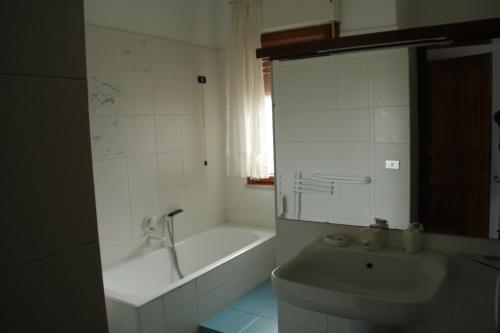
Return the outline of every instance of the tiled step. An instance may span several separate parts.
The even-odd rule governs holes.
[[[277,310],[277,302],[270,281],[265,282],[241,297],[199,325],[199,333],[278,333]]]

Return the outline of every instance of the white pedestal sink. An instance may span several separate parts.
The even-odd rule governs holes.
[[[414,254],[407,254],[401,249],[386,249],[375,251],[368,251],[360,245],[352,245],[345,247],[334,247],[319,239],[302,250],[296,257],[272,271],[272,283],[278,297],[291,304],[307,309],[332,315],[383,326],[405,326],[413,324],[425,318],[438,292],[446,278],[449,266],[449,258],[444,254],[438,252],[424,251]],[[372,326],[368,325],[366,332]]]

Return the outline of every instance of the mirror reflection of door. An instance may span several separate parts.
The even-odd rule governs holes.
[[[425,68],[420,73],[424,78],[424,107],[420,109],[420,128],[426,130],[421,138],[420,201],[420,215],[426,223],[426,231],[481,237],[488,237],[489,227],[490,188],[491,128],[491,54],[486,54],[476,55],[431,61],[427,61]]]

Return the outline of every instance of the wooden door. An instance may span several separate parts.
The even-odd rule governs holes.
[[[490,194],[491,82],[491,58],[489,54],[464,57],[430,62],[428,66],[428,85],[427,122],[426,169],[427,181],[424,185],[426,206],[425,223],[430,231],[441,232],[480,237],[488,237]]]

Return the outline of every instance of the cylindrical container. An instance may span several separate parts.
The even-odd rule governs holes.
[[[403,231],[403,244],[406,252],[409,253],[415,253],[419,251],[421,246],[421,241],[422,225],[418,223],[412,223],[409,228]]]

